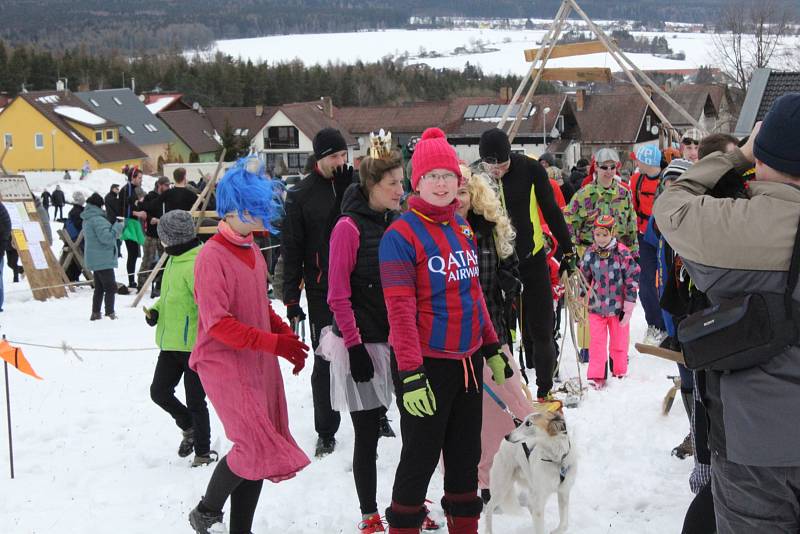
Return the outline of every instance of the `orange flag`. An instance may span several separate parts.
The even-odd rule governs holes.
[[[37,379],[42,379],[34,370],[31,365],[25,357],[21,349],[11,346],[5,339],[0,342],[0,358],[1,358],[22,372],[31,376]]]

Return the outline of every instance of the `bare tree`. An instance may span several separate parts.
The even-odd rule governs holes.
[[[714,39],[718,62],[723,72],[731,78],[733,85],[740,89],[742,94],[746,94],[754,69],[769,67],[779,52],[784,38],[792,33],[794,14],[787,4],[774,0],[739,0],[729,5],[723,12]]]

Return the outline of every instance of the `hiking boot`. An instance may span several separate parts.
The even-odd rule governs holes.
[[[223,512],[201,512],[199,509],[202,503],[202,502],[190,512],[188,518],[190,524],[197,534],[209,534],[209,530],[213,525],[223,522]]]
[[[179,446],[178,453],[179,457],[183,458],[186,457],[192,453],[194,449],[194,440],[193,435],[194,431],[191,427],[190,429],[182,431],[182,440]]]
[[[214,462],[218,460],[218,453],[212,450],[205,455],[195,454],[194,458],[192,462],[191,467],[197,467],[207,465]]]
[[[363,519],[358,525],[359,533],[362,534],[372,534],[381,532],[385,532],[384,524],[379,514],[375,513]]]
[[[689,456],[693,456],[693,449],[691,441],[691,436],[689,433],[684,439],[682,443],[673,449],[671,454],[676,457],[680,459],[684,459]]]
[[[316,444],[315,457],[321,458],[330,454],[334,452],[336,441],[334,437],[322,437],[320,436]]]
[[[118,318],[118,316],[113,312],[109,313],[106,313],[105,316],[106,317],[112,320],[117,320]]]
[[[379,420],[379,437],[393,438],[397,436],[390,425],[390,420],[384,415]]]
[[[98,312],[92,312],[91,316],[90,317],[90,321],[94,321],[99,320],[102,318],[101,314]]]

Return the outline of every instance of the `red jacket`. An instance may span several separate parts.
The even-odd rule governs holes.
[[[654,178],[641,174],[641,172],[636,172],[631,178],[631,187],[634,209],[637,215],[637,229],[640,234],[646,233],[648,222],[652,213],[653,206],[657,189],[660,181],[658,177]]]

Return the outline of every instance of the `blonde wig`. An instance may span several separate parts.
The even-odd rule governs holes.
[[[470,196],[471,210],[477,214],[483,216],[486,220],[495,224],[494,234],[497,253],[501,259],[507,258],[513,254],[516,234],[505,209],[502,205],[497,191],[493,188],[491,178],[486,174],[471,171],[468,167],[462,166],[461,170]]]

